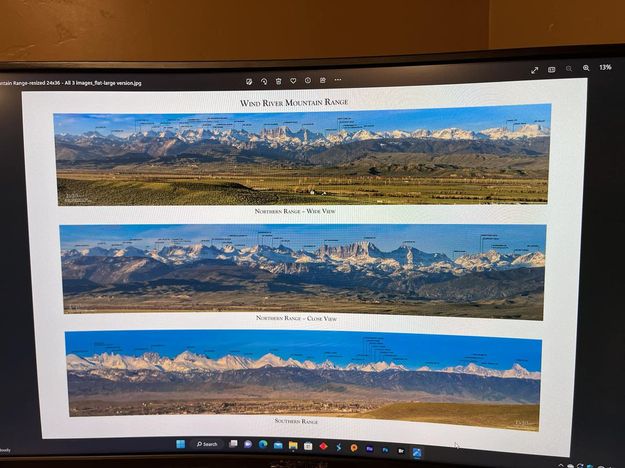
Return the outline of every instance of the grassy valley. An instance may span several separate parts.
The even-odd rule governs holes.
[[[262,166],[262,170],[254,166],[206,163],[170,168],[159,166],[147,168],[142,165],[125,165],[103,170],[84,169],[76,170],[60,169],[58,173],[58,196],[60,205],[212,205],[219,204],[262,205],[289,204],[444,204],[497,203],[545,203],[547,199],[547,159],[506,158],[494,159],[456,157],[454,162],[445,157],[439,162],[433,162],[424,157],[422,163],[406,160],[418,158],[414,155],[394,155],[388,161],[382,156],[336,167],[317,167],[270,164]],[[478,166],[479,160],[488,162],[489,167]]]

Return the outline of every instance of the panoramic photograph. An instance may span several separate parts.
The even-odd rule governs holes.
[[[551,104],[479,107],[325,112],[183,114],[54,114],[58,202],[62,206],[160,205],[377,204],[534,204],[547,202]]]
[[[98,416],[194,414],[301,415],[426,422],[530,431],[538,431],[541,369],[541,341],[528,339],[361,332],[243,330],[66,331],[66,358],[70,417]]]
[[[193,224],[189,225],[64,225],[60,227],[62,276],[65,313],[215,312],[311,312],[395,314],[531,320],[543,320],[543,311],[546,225],[459,225],[293,224],[250,225]]]

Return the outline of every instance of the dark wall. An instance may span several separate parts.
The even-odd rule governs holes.
[[[536,47],[558,45],[616,43],[625,43],[625,1],[618,0],[525,0],[521,3],[508,0],[490,0],[489,37],[489,48]]]
[[[405,0],[401,1],[281,0],[233,0],[229,1],[185,0],[0,0],[0,60],[197,60],[326,57],[384,55],[483,49],[488,47],[488,0]]]

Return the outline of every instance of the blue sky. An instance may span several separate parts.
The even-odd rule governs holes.
[[[384,251],[394,250],[404,243],[430,253],[445,253],[450,257],[454,257],[454,251],[479,252],[481,247],[480,236],[484,234],[495,234],[497,239],[483,240],[482,250],[487,250],[494,246],[506,245],[508,248],[494,247],[498,250],[509,253],[517,249],[545,251],[546,226],[542,225],[387,225],[365,224],[358,225],[322,224],[225,225],[210,224],[202,225],[65,225],[60,227],[61,237],[61,248],[65,250],[77,247],[100,245],[106,247],[131,245],[144,249],[165,245],[186,245],[200,242],[221,247],[230,240],[235,246],[251,246],[259,243],[276,246],[282,244],[296,250],[313,250],[322,245],[342,245],[367,239]]]
[[[80,134],[89,131],[98,131],[104,134],[114,133],[121,136],[137,131],[168,129],[174,131],[179,130],[181,125],[188,125],[194,128],[204,127],[209,128],[233,128],[256,132],[262,129],[285,125],[295,130],[307,128],[314,132],[327,133],[343,128],[353,131],[363,128],[374,131],[427,129],[434,130],[451,127],[456,127],[476,131],[494,127],[511,126],[514,122],[531,124],[537,122],[550,128],[551,104],[533,104],[527,105],[450,108],[430,109],[322,112],[262,113],[180,114],[54,114],[55,133]]]
[[[409,368],[416,368],[426,365],[434,369],[473,362],[495,369],[508,369],[516,362],[531,371],[539,371],[541,366],[541,341],[527,339],[415,334],[322,331],[256,330],[141,330],[137,331],[104,331],[66,332],[66,353],[87,356],[104,352],[136,356],[148,351],[158,352],[162,356],[173,357],[186,350],[209,356],[214,359],[229,354],[248,357],[256,359],[269,352],[286,359],[290,357],[300,360],[308,359],[318,363],[328,359],[338,365],[345,365],[351,362],[395,361]]]

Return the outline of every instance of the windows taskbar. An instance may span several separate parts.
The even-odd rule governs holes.
[[[424,460],[424,447],[406,444],[326,439],[285,438],[239,437],[192,437],[175,439],[171,443],[175,451],[198,452],[217,452],[222,453],[231,451],[256,453],[291,453],[317,455],[325,455],[368,456],[366,457],[420,460]]]
[[[8,453],[0,453],[0,460],[62,457],[67,460],[74,458],[106,456],[118,457],[200,455],[265,455],[275,457],[292,456],[341,458],[347,460],[351,458],[412,462],[427,462],[426,464],[479,465],[488,466],[489,459],[492,463],[492,452],[477,450],[466,448],[455,442],[448,447],[374,441],[279,437],[209,436],[182,436],[180,437],[161,437],[137,438],[40,440],[37,447],[30,446],[16,447]],[[498,452],[498,467],[517,466],[521,459],[526,463],[528,457],[532,459],[532,466],[550,468],[568,467],[583,468],[598,466],[574,463],[568,458]]]
[[[408,444],[329,439],[277,437],[207,436],[188,436],[186,437],[162,437],[150,438],[42,440],[37,448],[28,443],[22,447],[14,447],[0,454],[0,460],[40,457],[59,457],[71,459],[72,457],[97,456],[104,454],[112,456],[163,455],[219,454],[287,456],[291,455],[308,456],[357,457],[396,460],[425,460],[426,451],[423,446]],[[63,445],[64,451],[56,450]]]

